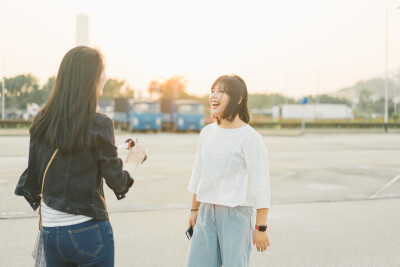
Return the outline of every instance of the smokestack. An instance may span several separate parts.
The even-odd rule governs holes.
[[[75,45],[78,46],[83,45],[88,46],[90,45],[89,30],[89,16],[86,14],[80,14],[76,16],[76,28]]]

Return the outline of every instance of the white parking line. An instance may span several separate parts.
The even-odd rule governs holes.
[[[400,179],[400,175],[398,175],[395,177],[390,181],[369,197],[369,199],[377,198],[379,194],[380,194],[387,189],[392,185],[398,180]]]
[[[272,181],[276,181],[281,179],[289,177],[297,173],[295,172],[297,171],[290,171],[286,173],[273,179],[272,180]]]

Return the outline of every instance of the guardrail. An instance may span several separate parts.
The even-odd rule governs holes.
[[[305,124],[306,128],[333,128],[352,129],[381,128],[385,127],[383,122],[306,122]],[[282,129],[297,128],[301,128],[301,121],[291,122],[280,121],[274,122],[259,122],[250,122],[250,126],[257,128],[268,128],[277,129],[284,128]],[[392,128],[400,129],[400,122],[392,122],[388,124],[388,128]]]
[[[306,128],[335,128],[352,129],[381,128],[385,127],[383,122],[306,122]],[[255,121],[250,123],[251,126],[257,128],[286,129],[301,128],[301,121]],[[0,120],[0,128],[29,128],[32,122],[23,120]],[[396,129],[400,129],[400,122],[388,122],[388,128]]]
[[[19,120],[13,119],[9,119],[11,120],[0,120],[0,128],[29,128],[32,122],[32,121]]]

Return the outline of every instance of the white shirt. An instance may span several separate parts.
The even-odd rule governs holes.
[[[269,171],[267,159],[267,152],[261,136],[249,125],[234,129],[224,129],[214,123],[204,127],[200,134],[199,139],[196,157],[188,190],[197,195],[197,201],[207,203],[222,205],[232,207],[243,205],[255,205],[255,209],[266,208],[270,208],[270,186]]]
[[[88,221],[94,219],[92,218],[87,216],[81,215],[70,214],[53,209],[45,204],[43,200],[41,202],[42,226],[47,227],[66,226],[73,225]]]

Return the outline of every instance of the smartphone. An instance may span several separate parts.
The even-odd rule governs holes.
[[[193,230],[192,225],[190,225],[186,232],[186,235],[189,240],[190,240],[193,234]]]

